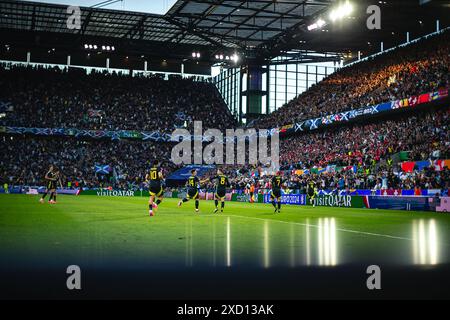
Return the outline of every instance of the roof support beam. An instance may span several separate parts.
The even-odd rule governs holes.
[[[226,47],[221,43],[217,42],[216,40],[212,39],[209,37],[204,33],[193,30],[193,28],[175,19],[174,19],[168,17],[164,18],[169,22],[177,26],[184,31],[191,34],[195,35],[208,42],[217,46],[222,47]]]
[[[35,30],[36,22],[36,6],[33,6],[32,21],[32,22],[31,26],[30,31],[34,31]]]
[[[287,14],[280,14],[280,16],[276,17],[270,21],[270,22],[263,26],[263,27],[267,27],[278,20],[282,23],[282,21],[283,17]],[[290,10],[294,10],[298,8],[302,5],[303,5],[303,9],[304,8],[306,0],[302,2],[304,3],[297,3],[295,7],[292,9]],[[258,30],[248,36],[249,39],[257,33],[261,31],[262,30]],[[298,18],[300,18],[302,19],[306,17],[302,16]],[[277,3],[274,3],[274,7],[276,4]],[[304,13],[304,10],[303,11]],[[282,30],[282,27],[281,28]]]
[[[253,11],[257,13],[265,13],[273,15],[274,12],[270,10],[266,10],[270,5],[275,3],[277,2],[271,1],[257,1],[257,3],[262,3],[264,4],[263,8],[253,8],[248,6],[249,1],[244,1],[244,4],[247,3],[247,6],[243,6],[242,3],[239,5],[235,5],[231,4],[226,1],[220,2],[222,1],[215,1],[195,0],[188,0],[191,2],[203,4],[207,4],[213,6],[221,5],[219,6],[235,9],[243,9]],[[296,15],[285,14],[291,17],[296,19]],[[285,2],[281,2],[279,3],[283,3]]]
[[[137,22],[135,26],[130,29],[124,36],[124,38],[128,38],[132,39],[139,31],[140,35],[139,39],[142,39],[144,33],[143,26],[147,18],[146,16],[142,16],[142,18]]]
[[[83,24],[79,32],[79,34],[84,35],[91,18],[92,14],[93,11],[90,8],[89,11]]]

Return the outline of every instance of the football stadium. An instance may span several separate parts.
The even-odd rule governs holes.
[[[0,0],[0,298],[5,299],[150,299],[154,300],[403,299],[450,299],[450,98],[450,2],[434,0],[386,1],[346,0],[269,0],[247,1],[198,0],[22,1]]]

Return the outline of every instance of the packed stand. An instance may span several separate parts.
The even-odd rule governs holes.
[[[399,48],[374,58],[342,69],[326,78],[268,116],[256,122],[255,126],[263,129],[274,128],[312,118],[335,114],[339,112],[357,109],[363,107],[401,99],[450,87],[450,77],[449,73],[450,61],[450,32],[446,32],[440,35],[421,40],[414,44]]]
[[[407,117],[375,123],[359,124],[322,131],[318,131],[290,137],[282,141],[280,151],[281,165],[286,169],[300,169],[316,167],[324,167],[328,165],[351,166],[370,166],[374,163],[387,160],[394,154],[401,151],[408,151],[410,160],[427,160],[448,159],[450,155],[450,133],[449,129],[450,109],[446,108],[437,112],[429,113],[420,113]]]
[[[61,171],[64,188],[68,185],[92,188],[93,187],[112,187],[126,189],[137,189],[144,187],[145,177],[154,160],[167,159],[161,164],[166,174],[178,168],[170,160],[171,145],[149,142],[143,142],[100,140],[83,141],[74,139],[56,138],[37,138],[5,135],[0,137],[1,141],[0,146],[0,179],[1,184],[7,183],[11,185],[45,185],[44,177],[50,165],[54,165]],[[108,165],[111,169],[108,174],[96,173],[95,165],[102,166]]]
[[[0,119],[0,125],[23,127],[52,128],[68,128],[102,130],[132,130],[155,131],[170,133],[177,127],[185,127],[192,130],[194,121],[204,121],[203,128],[227,129],[235,127],[236,123],[219,93],[213,84],[174,76],[165,81],[160,75],[130,77],[126,75],[93,72],[88,74],[82,69],[66,69],[1,65],[0,70],[0,102],[7,103],[14,109],[6,113],[6,117]]]

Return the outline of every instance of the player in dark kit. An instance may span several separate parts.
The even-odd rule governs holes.
[[[308,184],[307,193],[310,199],[311,204],[315,207],[315,199],[318,194],[318,191],[314,182],[314,181],[311,180]]]
[[[198,172],[194,169],[191,170],[191,175],[188,180],[187,183],[187,196],[181,200],[179,201],[178,206],[179,208],[184,202],[188,202],[190,199],[195,200],[195,208],[196,212],[199,212],[199,185],[207,180],[200,181],[198,177],[196,176]]]
[[[220,169],[218,169],[217,172],[217,176],[214,177],[209,180],[212,181],[216,180],[215,204],[215,208],[214,213],[218,213],[218,204],[220,200],[221,202],[221,212],[223,212],[225,205],[226,188],[230,186],[228,178],[226,177]]]
[[[281,207],[281,188],[283,184],[282,178],[280,172],[277,172],[275,176],[273,177],[271,182],[272,186],[272,190],[270,196],[271,202],[275,209],[274,213],[280,213]],[[275,203],[278,202],[278,204]]]
[[[49,169],[49,170],[45,176],[46,184],[46,190],[40,200],[41,203],[44,203],[44,199],[50,191],[50,195],[49,202],[51,204],[56,204],[56,196],[57,182],[59,182],[62,189],[62,184],[60,178],[60,174],[58,170],[52,165],[51,165]]]
[[[154,215],[153,209],[157,210],[159,205],[163,199],[163,195],[164,191],[162,186],[162,182],[164,178],[159,165],[159,161],[155,159],[149,173],[146,176],[146,180],[149,184],[149,191],[150,195],[149,204],[149,215],[152,216]],[[155,198],[157,199],[155,203]]]

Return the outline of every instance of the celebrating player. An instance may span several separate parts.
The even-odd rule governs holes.
[[[274,177],[273,177],[271,182],[272,184],[272,190],[270,196],[271,202],[275,209],[274,213],[280,213],[281,207],[281,188],[283,183],[280,170],[278,171]]]
[[[215,204],[215,208],[214,213],[218,213],[218,204],[220,200],[221,202],[221,212],[225,211],[224,210],[225,204],[226,188],[230,186],[228,178],[223,173],[221,169],[217,169],[217,176],[214,177],[210,179],[211,181],[216,180]]]
[[[310,203],[315,207],[315,198],[318,194],[318,191],[313,180],[311,180],[308,184],[307,193],[310,199]]]
[[[189,201],[190,199],[195,200],[195,211],[199,213],[199,190],[200,184],[208,180],[206,180],[200,181],[197,176],[197,170],[192,168],[191,173],[191,178],[190,176],[187,182],[187,184],[188,188],[186,197],[179,201],[178,206],[179,208],[185,202]]]
[[[59,180],[62,189],[62,184],[60,178],[60,174],[58,170],[57,170],[52,164],[49,169],[49,170],[45,176],[45,180],[47,181],[47,187],[45,192],[41,198],[39,202],[44,203],[44,199],[50,191],[49,203],[52,204],[56,204],[56,193],[57,183]]]
[[[159,161],[155,160],[150,171],[146,176],[146,181],[149,181],[149,191],[150,195],[149,204],[149,215],[152,216],[154,215],[153,209],[158,210],[158,205],[162,202],[163,198],[163,188],[161,183],[164,178],[159,165]],[[155,203],[155,198],[157,199]]]
[[[255,190],[255,184],[253,183],[252,182],[249,190],[250,199],[249,200],[250,203],[254,203],[255,199],[255,194],[254,196]]]

